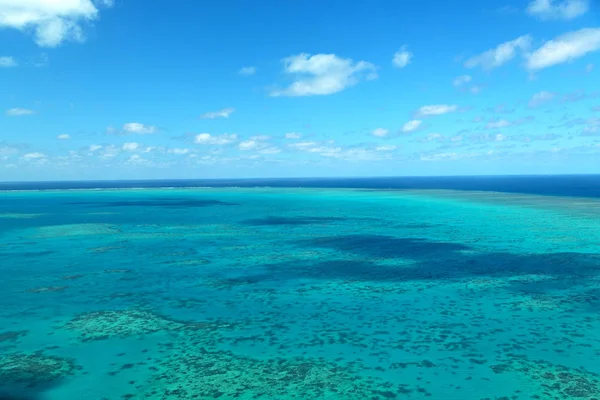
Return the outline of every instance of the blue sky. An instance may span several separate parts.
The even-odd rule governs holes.
[[[352,176],[574,173],[600,173],[600,8],[587,0],[467,1],[315,1],[296,2],[281,0],[200,2],[196,1],[88,0],[0,0],[0,181],[12,180]]]

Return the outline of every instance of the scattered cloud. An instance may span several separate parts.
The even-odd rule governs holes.
[[[33,32],[37,45],[43,47],[56,47],[65,41],[82,42],[86,39],[82,25],[95,21],[98,17],[99,11],[97,6],[110,6],[114,2],[105,0],[95,2],[89,0],[0,0],[0,28],[10,28],[19,30],[26,33]]]
[[[58,140],[66,140],[70,139],[70,135],[68,134],[59,134],[57,137]]]
[[[424,117],[440,115],[457,111],[459,106],[455,105],[439,104],[441,105],[429,105],[423,106],[416,111],[415,116],[417,117]]]
[[[339,57],[334,54],[320,54],[312,55],[304,53],[282,59],[285,74],[294,77],[294,82],[285,89],[275,89],[270,92],[270,96],[276,97],[281,96],[290,96],[290,97],[334,94],[357,84],[362,78],[371,79],[377,78],[375,65],[365,61],[354,62],[352,59]]]
[[[212,112],[208,112],[201,115],[200,118],[205,119],[207,119],[228,118],[235,110],[234,108],[230,107],[220,110]]]
[[[507,120],[501,119],[502,120],[492,121],[488,122],[486,125],[486,129],[497,129],[509,126],[512,124]]]
[[[194,141],[197,144],[220,145],[224,145],[232,143],[237,140],[237,134],[232,134],[212,135],[208,133],[200,133],[195,136]]]
[[[299,133],[286,133],[285,136],[286,139],[300,139],[302,135]]]
[[[585,28],[580,30],[566,33],[546,42],[539,48],[527,56],[526,66],[529,70],[534,71],[539,70],[577,59],[584,56],[589,53],[594,52],[600,49],[600,28]]]
[[[249,150],[256,149],[259,144],[256,140],[245,140],[247,141],[242,141],[239,145],[239,149],[242,150],[246,151]]]
[[[191,150],[187,148],[172,148],[174,149],[169,149],[167,152],[171,154],[182,155],[184,155],[190,153]]]
[[[517,55],[517,51],[524,52],[528,51],[531,44],[531,38],[529,35],[525,35],[511,41],[503,43],[492,49],[486,51],[476,56],[470,58],[465,61],[464,66],[469,69],[477,67],[480,67],[485,70],[490,70],[506,63],[511,60]]]
[[[505,104],[500,104],[492,108],[487,108],[486,111],[502,114],[507,113],[513,113],[515,110],[514,106],[513,108],[509,107]],[[476,122],[480,122],[478,121],[473,121]]]
[[[124,124],[122,130],[124,134],[141,134],[139,135],[148,134],[153,134],[158,132],[158,128],[156,126],[146,125],[141,123],[135,122],[131,122],[133,123],[128,123]]]
[[[98,150],[102,149],[103,146],[99,145],[90,145],[89,147],[89,151],[92,152],[94,152]]]
[[[4,56],[0,57],[0,68],[6,68],[13,67],[17,67],[18,65],[17,61],[12,57],[7,56]]]
[[[408,46],[404,45],[394,54],[392,62],[395,67],[399,68],[403,68],[407,66],[411,61],[413,55],[409,50],[408,52],[407,47]]]
[[[470,75],[463,75],[456,77],[453,81],[453,85],[456,87],[460,87],[470,82],[471,82],[472,78]]]
[[[28,153],[23,155],[23,159],[28,160],[36,160],[43,159],[47,157],[45,154],[37,152],[33,152],[35,153]]]
[[[408,133],[416,131],[422,124],[422,120],[413,120],[406,122],[401,129],[403,133]]]
[[[35,111],[29,109],[19,108],[13,108],[6,111],[6,115],[16,117],[30,115],[35,114]]]
[[[541,91],[541,92],[534,94],[528,103],[528,107],[535,108],[541,105],[549,102],[553,100],[556,96],[556,94],[548,91]]]
[[[377,151],[392,151],[396,149],[398,147],[395,145],[380,145],[382,146],[378,146],[374,149]]]
[[[542,20],[569,20],[584,15],[589,9],[589,0],[532,0],[526,8],[526,13]]]
[[[247,67],[243,67],[238,70],[238,74],[245,76],[255,75],[257,68],[253,66],[245,66]]]
[[[371,136],[372,135],[376,137],[383,137],[387,136],[389,132],[387,129],[381,128],[377,128],[371,132]]]
[[[134,142],[128,142],[123,144],[122,149],[125,151],[134,151],[138,149],[140,145],[138,143]]]

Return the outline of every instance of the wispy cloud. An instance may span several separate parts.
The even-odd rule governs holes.
[[[511,41],[505,42],[492,49],[486,51],[476,56],[470,58],[465,61],[464,66],[467,68],[471,68],[480,67],[485,70],[490,70],[498,67],[513,59],[518,53],[518,51],[525,52],[530,48],[532,38],[528,35],[525,35]]]
[[[58,136],[57,134],[57,139],[60,140],[66,140],[70,139],[70,135],[68,134],[59,134]]]
[[[388,135],[389,134],[389,130],[382,128],[377,128],[372,131],[371,134],[372,135],[376,137],[384,137]]]
[[[205,119],[227,118],[236,110],[232,107],[228,107],[221,110],[216,111],[212,112],[207,112],[201,115],[200,118]]]
[[[153,134],[159,131],[156,126],[148,125],[136,122],[132,122],[124,124],[122,130],[124,134],[141,134],[139,135],[148,134]]]
[[[415,114],[416,117],[424,117],[441,115],[454,112],[458,110],[458,106],[456,105],[438,104],[440,105],[429,105],[423,106],[418,109]]]
[[[362,79],[373,79],[377,78],[375,66],[369,62],[363,61],[356,62],[348,58],[341,58],[334,54],[319,54],[313,55],[304,53],[282,59],[284,66],[284,73],[294,78],[293,83],[286,88],[272,90],[269,95],[274,97],[283,96],[288,96],[292,97],[334,94],[357,84]]]
[[[224,145],[232,143],[237,141],[237,134],[232,134],[212,135],[208,133],[200,133],[195,136],[194,142],[198,144],[217,145]]]
[[[404,45],[395,53],[392,60],[392,64],[396,67],[399,68],[403,68],[407,66],[411,61],[413,55],[409,50],[408,52],[407,47],[408,46]]]
[[[589,53],[600,50],[600,28],[586,28],[580,30],[566,33],[546,42],[539,48],[527,56],[527,60],[526,65],[528,69],[534,71],[539,70],[580,58]]]
[[[257,68],[253,66],[245,66],[247,67],[243,67],[238,70],[238,74],[245,76],[255,75]]]
[[[302,135],[299,133],[295,133],[291,132],[293,133],[286,133],[285,136],[286,139],[300,139]]]
[[[407,122],[402,126],[401,131],[404,133],[410,133],[416,131],[422,125],[422,121],[420,120],[412,120]]]
[[[589,0],[532,0],[526,8],[526,12],[530,15],[543,20],[559,19],[568,20],[584,15],[589,9],[590,4]]]
[[[456,87],[460,87],[472,81],[472,77],[469,75],[464,75],[456,77],[453,81],[453,85]]]
[[[13,108],[6,111],[6,115],[15,117],[24,116],[35,114],[35,111],[29,109],[21,108]]]
[[[0,68],[5,68],[16,67],[18,66],[18,62],[12,57],[7,56],[3,56],[1,57],[0,58]]]
[[[535,108],[547,103],[555,99],[556,95],[555,93],[547,91],[542,91],[533,95],[531,99],[529,100],[528,105],[531,108]]]

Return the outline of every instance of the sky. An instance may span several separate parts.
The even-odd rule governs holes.
[[[254,0],[191,1],[141,0],[0,0],[0,181],[55,180],[374,176],[600,173],[600,3],[590,0],[428,0],[410,1],[384,0]]]

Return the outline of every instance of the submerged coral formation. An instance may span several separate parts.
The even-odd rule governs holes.
[[[20,387],[29,389],[34,388],[44,388],[56,382],[61,379],[74,374],[78,367],[73,360],[39,354],[26,354],[14,353],[0,356],[0,389],[9,389],[13,390]]]

